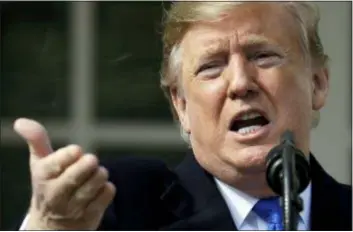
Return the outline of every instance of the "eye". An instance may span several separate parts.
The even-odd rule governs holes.
[[[220,65],[216,62],[212,63],[208,63],[203,65],[199,68],[197,72],[202,72],[202,71],[214,68],[216,68]]]
[[[280,55],[274,52],[270,51],[262,51],[256,53],[251,56],[250,55],[250,60],[256,62],[258,66],[264,67],[264,68],[273,66],[279,64],[282,60]]]
[[[269,52],[260,52],[255,54],[255,58],[259,59],[264,58],[270,57],[276,55],[275,53]]]
[[[197,70],[195,74],[205,76],[216,76],[220,75],[223,70],[224,66],[225,66],[225,62],[221,61],[214,61],[216,62],[212,62],[206,63],[200,66]]]

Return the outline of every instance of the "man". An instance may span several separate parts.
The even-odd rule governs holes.
[[[180,123],[182,134],[191,147],[190,153],[182,163],[173,171],[167,169],[163,163],[155,160],[127,159],[100,165],[96,156],[89,154],[84,155],[79,146],[73,145],[53,151],[43,126],[34,121],[22,118],[15,122],[14,129],[29,143],[31,173],[33,193],[28,213],[21,229],[124,230],[273,230],[283,230],[283,221],[277,196],[267,184],[265,177],[266,166],[265,161],[270,149],[277,145],[283,132],[287,130],[293,131],[296,145],[311,162],[311,184],[300,194],[305,207],[299,216],[298,230],[351,230],[351,187],[338,183],[324,171],[310,152],[310,130],[316,124],[319,110],[325,105],[328,89],[329,76],[327,58],[317,33],[318,17],[307,2],[178,2],[173,4],[166,17],[164,36],[164,56],[161,82],[177,119]],[[263,209],[272,211],[270,220],[262,214]]]

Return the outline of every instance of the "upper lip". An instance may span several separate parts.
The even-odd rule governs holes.
[[[230,126],[231,128],[233,124],[236,120],[240,120],[243,115],[246,114],[256,112],[260,114],[264,117],[269,121],[268,115],[267,115],[265,111],[259,108],[251,107],[252,108],[247,108],[240,111],[235,114],[232,118],[230,122]]]

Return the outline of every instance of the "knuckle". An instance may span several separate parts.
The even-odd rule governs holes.
[[[108,192],[112,195],[113,198],[116,192],[116,188],[114,184],[110,182],[108,184],[108,190],[109,188]]]
[[[61,172],[62,174],[63,169],[62,165],[60,163],[56,162],[51,162],[50,165],[47,165],[46,170],[46,176],[55,176],[60,174]]]
[[[87,163],[86,162],[93,168],[94,168],[98,167],[99,163],[98,159],[95,155],[91,154],[86,154],[85,156],[84,154],[83,160],[82,158],[83,162]]]
[[[102,167],[99,168],[99,173],[100,179],[104,181],[108,180],[109,176],[109,174],[106,168]]]
[[[69,167],[71,168],[66,170],[68,171],[64,173],[62,180],[64,184],[63,185],[71,189],[73,188],[77,188],[79,186],[83,185],[87,178],[86,170],[89,170],[88,167],[81,165],[79,163]]]
[[[77,190],[76,196],[78,200],[85,200],[93,198],[96,194],[98,190],[102,187],[102,184],[98,183],[90,182],[92,183],[86,183],[85,185],[81,186],[81,188]]]
[[[68,157],[66,156],[70,155],[70,149],[69,151],[68,147],[64,147],[60,148],[57,150],[56,151],[52,156],[54,158],[55,156],[55,158],[60,160],[64,157]]]
[[[66,168],[70,166],[74,163],[73,161],[80,155],[79,152],[71,152],[77,148],[71,149],[70,146],[79,147],[76,145],[69,145],[69,146],[58,149],[55,153],[50,156],[43,158],[48,158],[47,163],[46,165],[48,170],[52,173],[57,175],[63,172]]]
[[[74,188],[78,186],[79,185],[78,176],[76,175],[69,175],[71,176],[67,176],[64,180],[64,185],[68,188]]]
[[[42,174],[44,178],[48,178],[56,176],[60,174],[63,170],[63,168],[61,164],[55,157],[56,154],[54,154],[50,157],[46,157],[41,161],[43,162],[39,162],[38,168]],[[48,159],[45,159],[46,158]]]
[[[69,153],[74,154],[80,154],[82,153],[82,149],[79,145],[73,144],[71,144],[66,147],[66,148]]]
[[[108,205],[110,202],[114,197],[116,193],[116,189],[115,185],[110,182],[108,182],[105,186],[104,194],[105,196],[104,195],[105,200],[107,203]]]
[[[92,197],[92,190],[90,190],[94,188],[90,187],[84,187],[86,188],[82,188],[78,190],[75,194],[75,200],[77,203],[81,203],[89,201]]]

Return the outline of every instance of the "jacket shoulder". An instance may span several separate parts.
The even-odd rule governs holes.
[[[314,158],[311,159],[313,168],[312,173],[313,188],[312,191],[312,207],[311,218],[312,230],[330,230],[339,231],[352,230],[352,186],[340,183],[336,180],[322,168]]]
[[[170,171],[167,166],[163,161],[157,159],[128,156],[129,157],[124,157],[112,160],[104,160],[101,164],[109,170],[111,181],[125,181],[126,179],[135,178],[141,179],[156,177],[161,173]]]
[[[109,206],[105,213],[102,221],[99,230],[157,230],[164,221],[168,220],[168,213],[165,209],[160,198],[166,188],[174,178],[175,174],[169,170],[167,166],[163,161],[151,158],[129,157],[125,157],[114,160],[108,161],[103,161],[102,165],[108,169],[109,173],[109,180],[116,186],[116,194],[113,201]]]
[[[337,182],[338,185],[337,190],[337,196],[339,200],[339,211],[341,219],[342,230],[352,230],[352,186],[344,184],[339,183]]]

